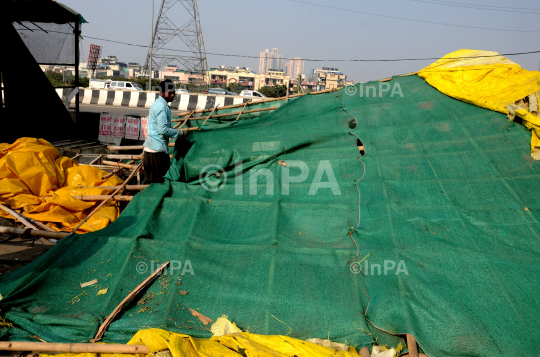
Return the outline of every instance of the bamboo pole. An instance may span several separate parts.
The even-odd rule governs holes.
[[[9,341],[5,342],[0,342],[0,350],[5,351],[16,351],[20,352],[25,351],[53,352],[76,353],[88,353],[109,354],[113,354],[117,353],[122,354],[149,354],[150,352],[149,348],[144,345],[132,345],[110,344],[69,343],[30,342]]]
[[[283,98],[268,98],[270,99],[259,100],[250,102],[251,103],[247,106],[251,105],[270,102],[276,101],[283,100]],[[185,116],[191,114],[197,114],[211,111],[210,107],[209,109],[201,109],[191,112],[186,112],[178,113],[177,116]],[[220,110],[238,108],[244,106],[245,103],[242,103],[234,105],[226,106],[220,108]]]
[[[142,167],[143,163],[140,163],[130,175],[124,182],[113,194],[109,196],[109,198],[105,200],[88,215],[70,234],[70,235],[76,232],[76,230],[80,228],[85,222],[103,206],[108,200],[114,196],[121,190],[126,186],[129,181],[139,170]]]
[[[144,146],[142,145],[138,146],[129,146],[130,149],[128,150],[144,150]],[[112,146],[113,149],[114,147],[116,151],[118,151],[123,150],[121,146]],[[168,144],[168,147],[175,147],[175,143],[173,142]]]
[[[218,105],[214,107],[210,114],[204,121],[202,125],[203,127],[209,118],[210,119],[215,111],[216,111],[220,104],[218,104]]]
[[[123,168],[119,168],[112,171],[112,172],[102,177],[102,179],[107,179],[111,177],[121,170]],[[130,164],[131,164],[135,162],[135,160],[132,160],[127,163]]]
[[[168,266],[170,262],[167,262],[162,265],[154,272],[149,276],[140,284],[128,294],[120,304],[116,307],[99,328],[94,338],[90,342],[95,342],[100,340],[105,332],[116,316],[127,303],[140,292],[153,282],[162,272]]]
[[[16,219],[19,220],[26,228],[37,230],[37,227],[30,223],[26,218],[26,217],[16,212],[5,206],[0,204],[0,209],[1,209],[12,216]]]
[[[138,149],[145,147],[141,145],[142,146],[113,146],[107,146],[107,148],[111,151],[131,150],[140,150]]]
[[[336,88],[332,89],[314,92],[298,94],[290,96],[288,97],[290,98],[303,96],[307,94],[315,95],[332,92],[339,90]],[[261,103],[265,103],[274,101],[285,100],[287,97],[280,97],[278,98],[272,98],[254,101],[250,102],[251,103],[247,105],[255,105]],[[222,107],[221,110],[226,109],[231,109],[241,107],[246,103],[241,103],[239,104]],[[193,112],[194,114],[198,113],[202,113],[210,111],[212,109],[201,109]],[[177,116],[184,116],[188,115],[192,112],[182,112],[177,114]],[[198,119],[200,118],[195,118]]]
[[[132,169],[133,170],[137,168],[139,166],[126,164],[110,161],[104,160],[103,163],[105,165],[117,167],[124,168]]]
[[[113,154],[109,154],[105,156],[109,159],[126,160],[139,160],[143,158],[143,154],[135,155],[114,154]]]
[[[59,239],[64,238],[70,234],[66,232],[53,232],[41,230],[33,229],[28,229],[16,228],[6,227],[0,226],[0,233],[7,233],[20,235],[29,234],[33,236],[37,236],[42,237]]]
[[[143,190],[149,186],[150,185],[126,185],[125,189],[129,191],[132,191]],[[119,185],[117,186],[93,186],[81,187],[84,188],[98,188],[110,190],[115,190],[121,186]]]
[[[88,164],[88,165],[92,165],[96,163],[96,161],[98,161],[105,155],[100,155],[97,157]]]
[[[238,115],[236,119],[237,120],[239,120],[240,116],[244,113],[243,112],[248,104],[249,102],[250,104],[251,98],[249,101],[245,103],[242,109]]]
[[[78,199],[82,201],[101,201],[110,199],[110,195],[83,195],[85,196],[72,195],[71,197]],[[121,195],[115,195],[115,196],[111,198],[116,201],[131,201],[133,198],[133,196]]]
[[[173,127],[176,129],[181,129],[188,121],[192,116],[194,112],[195,111],[191,111],[191,112],[186,118],[185,117],[183,122],[178,124],[175,126]]]
[[[138,146],[108,146],[108,149],[112,151],[116,151],[133,150],[143,150],[145,146],[141,145],[136,145]]]
[[[397,76],[400,77],[401,77],[413,75],[417,74],[419,72],[410,72],[410,73],[399,75]]]
[[[275,110],[279,108],[279,106],[275,106],[273,107],[244,111],[243,114],[245,114],[259,112],[266,111]],[[232,116],[236,115],[236,113],[226,113],[224,114],[213,115],[213,119],[223,117]],[[200,120],[207,119],[207,117],[200,117],[196,118],[189,118],[189,120]],[[176,122],[184,120],[185,119],[174,119],[170,121],[174,121]],[[189,130],[195,129],[193,128],[189,128]],[[199,129],[198,127],[197,130]]]
[[[416,340],[414,336],[407,334],[406,336],[407,342],[407,346],[409,353],[409,357],[419,357],[418,349]]]

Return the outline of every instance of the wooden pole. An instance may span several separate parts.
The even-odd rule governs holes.
[[[135,155],[114,154],[113,154],[109,154],[105,156],[109,159],[126,160],[138,160],[143,159],[143,154]]]
[[[242,109],[238,115],[236,119],[236,121],[239,120],[240,116],[244,113],[243,112],[248,104],[251,100],[250,98],[248,101],[248,102],[245,103]]]
[[[97,157],[88,164],[88,165],[92,165],[96,163],[97,161],[101,160],[104,155],[100,155]]]
[[[167,262],[162,265],[154,272],[141,283],[132,291],[122,301],[112,312],[103,323],[99,328],[94,338],[90,342],[95,342],[100,340],[103,336],[104,333],[112,322],[113,320],[123,307],[128,304],[131,299],[148,286],[158,277],[169,264],[171,262]]]
[[[139,146],[107,146],[107,148],[111,151],[132,150],[138,150],[144,148],[143,144]]]
[[[419,357],[418,349],[416,340],[414,336],[408,334],[406,335],[407,339],[407,346],[409,353],[409,357]]]
[[[132,345],[110,344],[99,344],[77,343],[59,343],[37,342],[28,342],[8,341],[6,342],[0,342],[0,350],[5,351],[15,351],[19,352],[26,351],[53,352],[76,353],[88,353],[109,354],[113,354],[117,353],[122,354],[149,354],[150,352],[149,348],[144,345]]]
[[[188,121],[192,116],[194,112],[195,111],[191,111],[191,113],[185,118],[184,118],[183,122],[180,123],[173,127],[176,129],[179,129],[183,127]]]
[[[218,108],[220,104],[216,105],[218,106],[215,106],[210,114],[204,121],[202,125],[204,126],[208,119],[210,119],[213,114],[217,108]]]
[[[262,100],[252,101],[247,105],[255,105],[261,103],[265,103],[275,101],[285,100],[287,97],[280,97],[278,98],[271,98]],[[299,97],[308,94],[315,95],[332,92],[339,89],[330,89],[328,90],[318,91],[309,93],[297,94],[289,96],[289,98]],[[245,104],[241,103],[239,104],[222,107],[221,110],[225,109],[229,109],[241,107]],[[207,112],[212,110],[210,109],[200,109],[202,110],[197,110],[192,113],[194,114]],[[190,114],[193,112],[182,112],[177,114],[177,116],[185,116]],[[179,121],[184,119],[174,120],[175,121]],[[199,117],[194,119],[200,119]]]
[[[126,164],[110,161],[104,160],[103,163],[105,165],[118,167],[131,169],[133,170],[137,168],[139,166]]]
[[[70,234],[70,235],[74,233],[94,214],[110,199],[126,186],[129,181],[139,170],[142,167],[143,163],[141,162],[130,175],[124,182],[113,194],[109,196],[109,198],[105,200],[88,215]]]
[[[129,191],[132,191],[143,190],[149,186],[150,185],[126,185],[125,189]],[[121,186],[119,185],[117,186],[93,186],[81,187],[84,188],[97,188],[109,190],[115,190]]]
[[[121,168],[119,168],[112,171],[112,172],[102,177],[102,179],[107,179],[111,177],[121,170],[123,169]],[[135,162],[135,160],[132,160],[127,163],[130,164],[131,164]]]
[[[65,232],[51,232],[42,230],[32,229],[13,228],[0,226],[0,233],[7,233],[20,235],[29,234],[33,236],[37,236],[42,237],[59,239],[64,238],[70,234]]]
[[[85,196],[72,195],[73,198],[78,199],[82,201],[101,201],[111,199],[110,195],[83,195]],[[112,201],[113,200],[118,201],[131,201],[133,198],[133,196],[121,195],[116,195],[112,197]]]
[[[145,146],[141,145],[136,145],[138,146],[108,146],[108,149],[112,151],[116,151],[133,150],[143,150]]]
[[[255,105],[255,104],[271,102],[276,101],[282,100],[285,98],[271,98],[267,99],[254,101],[252,101],[247,105]],[[191,114],[196,114],[200,113],[209,112],[211,111],[210,107],[209,109],[201,109],[191,112],[186,112],[178,113],[177,116],[185,116]],[[236,108],[243,107],[245,103],[241,103],[239,104],[227,106],[222,107],[220,110],[227,109],[231,109]],[[198,119],[200,118],[196,118],[194,119]]]
[[[0,204],[0,209],[1,209],[12,216],[16,219],[20,221],[25,227],[36,230],[38,228],[26,220],[26,217],[12,210],[5,206]]]
[[[279,106],[275,106],[273,107],[244,111],[243,114],[259,112],[266,111],[275,110],[279,108]],[[236,115],[236,113],[224,113],[226,114],[222,114],[214,115],[213,118],[232,116]],[[200,120],[207,119],[207,117],[201,117],[197,118],[191,118],[188,120]],[[179,122],[177,121],[181,121],[184,119],[174,119],[170,121],[172,121]],[[195,129],[193,128],[189,128],[189,130]],[[197,130],[199,129],[198,127]]]

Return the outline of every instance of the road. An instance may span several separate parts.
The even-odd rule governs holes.
[[[80,104],[78,109],[82,112],[98,112],[96,113],[107,112],[113,114],[122,114],[131,115],[146,116],[149,112],[149,108],[137,108],[125,107],[106,105],[96,105]],[[71,105],[71,109],[75,109],[75,105]]]

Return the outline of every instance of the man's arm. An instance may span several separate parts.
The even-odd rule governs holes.
[[[180,132],[179,130],[169,127],[168,124],[166,111],[163,109],[161,109],[157,111],[156,115],[157,125],[157,129],[159,134],[169,138],[176,138],[179,136]]]

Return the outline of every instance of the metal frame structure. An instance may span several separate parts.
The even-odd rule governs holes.
[[[153,68],[163,68],[175,62],[179,62],[188,72],[203,74],[203,82],[207,83],[208,66],[197,4],[197,0],[163,0],[161,4],[156,23],[155,24],[150,47],[144,67],[144,71],[150,74]],[[188,48],[179,53],[173,53],[165,48],[173,39],[179,39]],[[181,26],[177,26],[173,20],[179,21],[175,17],[180,13],[187,13],[189,14],[189,20]]]
[[[98,67],[98,61],[100,57],[102,49],[102,47],[97,45],[90,44],[89,46],[87,62],[87,69],[91,70],[92,71],[91,78],[93,78],[96,70]]]

